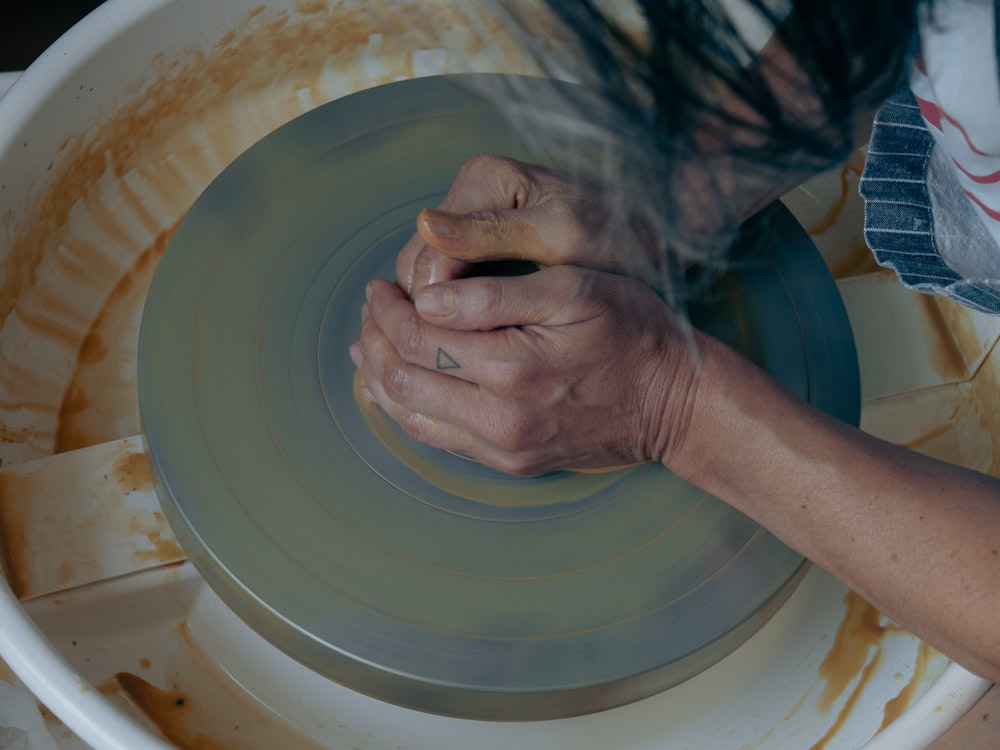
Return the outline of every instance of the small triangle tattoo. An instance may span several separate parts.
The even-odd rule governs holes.
[[[461,365],[456,361],[441,348],[439,347],[437,351],[437,369],[442,370],[459,369]]]

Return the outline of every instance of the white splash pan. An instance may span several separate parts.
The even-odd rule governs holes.
[[[836,633],[865,607],[830,576],[813,569],[778,615],[730,657],[679,687],[631,706],[577,719],[524,724],[468,722],[415,713],[345,690],[285,658],[234,618],[197,576],[163,522],[141,461],[134,391],[134,345],[143,292],[164,237],[207,183],[247,146],[304,110],[359,89],[413,75],[468,71],[533,72],[500,29],[456,2],[398,2],[366,3],[274,2],[265,9],[245,0],[112,0],[85,19],[33,64],[0,101],[0,313],[1,529],[9,584],[0,582],[0,655],[46,708],[45,725],[57,747],[160,748],[202,737],[246,747],[286,744],[340,748],[653,748],[925,748],[969,709],[989,685],[880,619],[849,648],[835,646]],[[910,294],[858,262],[859,211],[839,179],[853,178],[848,166],[787,199],[835,271],[859,339],[866,430],[980,469],[992,465],[992,434],[970,414],[997,379],[992,350],[1000,331],[995,320]],[[145,713],[114,678],[122,673],[141,678],[147,700]],[[872,321],[886,319],[886,308],[907,334],[884,337]],[[446,43],[434,37],[447,24]]]

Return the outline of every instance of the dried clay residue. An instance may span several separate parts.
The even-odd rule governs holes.
[[[840,167],[840,193],[833,201],[826,214],[807,228],[807,232],[811,235],[821,234],[831,229],[837,222],[846,205],[849,195],[851,195],[863,168],[866,154],[862,151],[856,151],[849,160]]]
[[[122,710],[152,731],[159,733],[173,745],[184,750],[269,750],[282,747],[291,747],[297,750],[319,750],[323,745],[294,727],[233,681],[225,670],[194,641],[188,626],[185,622],[179,626],[178,649],[167,657],[162,687],[130,671],[119,672],[101,686],[101,692]],[[145,659],[140,662],[141,671],[149,671],[152,663]]]
[[[993,450],[1000,440],[1000,402],[996,399],[997,371],[989,359],[970,384],[948,389],[952,404],[949,413],[925,424],[895,442],[904,447],[955,465],[961,466],[993,476],[1000,476],[1000,451]],[[909,408],[929,411],[925,397],[928,391],[918,391],[895,398],[893,407],[902,410]]]
[[[56,431],[54,452],[59,453],[125,437],[139,432],[136,385],[134,368],[141,311],[156,267],[175,228],[171,228],[160,233],[153,244],[139,255],[133,267],[122,276],[107,298],[80,346],[73,375],[63,397]]]
[[[843,236],[831,230],[845,226],[859,225],[854,213],[857,209],[850,199],[860,200],[857,195],[857,187],[866,155],[865,150],[858,150],[839,168],[839,190],[825,188],[828,183],[827,176],[821,177],[822,185],[815,187],[816,196],[811,189],[806,191],[816,201],[826,205],[826,210],[819,216],[807,222],[806,230],[811,237],[817,238],[830,233],[826,241],[836,241],[835,252],[825,253],[831,272],[836,280],[885,270],[878,265],[861,232],[851,232]]]
[[[152,481],[148,459],[144,453],[140,452],[126,453],[116,460],[112,472],[124,494],[128,494],[140,490],[147,490],[152,488]]]
[[[0,419],[15,430],[3,436],[11,445],[0,447],[0,458],[24,460],[128,435],[137,419],[133,398],[128,414],[101,415],[104,393],[94,394],[90,376],[116,372],[109,364],[125,344],[100,328],[101,302],[149,244],[188,211],[195,198],[234,157],[275,128],[318,105],[360,89],[428,72],[414,63],[417,53],[431,51],[445,73],[483,71],[538,74],[537,62],[522,49],[525,35],[541,38],[556,34],[558,27],[530,16],[531,28],[509,28],[484,4],[453,2],[350,3],[303,0],[292,10],[261,5],[224,30],[215,44],[162,53],[134,67],[147,72],[122,88],[117,112],[97,127],[68,135],[57,150],[26,142],[24,156],[49,165],[31,188],[28,207],[4,217],[4,272],[0,277],[0,319],[5,325],[16,317],[26,330],[0,354]],[[46,363],[17,355],[34,350],[43,339],[51,352]],[[24,418],[16,425],[9,416],[15,411]]]
[[[917,295],[916,299],[923,313],[924,327],[926,334],[926,344],[930,360],[940,376],[942,382],[951,383],[963,381],[968,377],[968,365],[963,346],[971,345],[978,347],[978,341],[968,341],[969,333],[961,342],[955,337],[960,331],[946,315],[945,306],[958,304],[929,295]],[[974,329],[970,335],[975,336]]]
[[[136,437],[26,464],[0,471],[0,557],[12,589],[18,599],[26,599],[185,559],[184,555],[155,499],[149,465]],[[131,565],[122,554],[131,555]]]
[[[101,691],[106,695],[113,695],[122,691],[140,711],[153,722],[166,738],[179,748],[187,750],[217,750],[227,746],[189,727],[189,718],[194,707],[185,693],[175,687],[164,689],[157,688],[140,677],[130,673],[123,672],[115,675],[112,682],[101,687]]]
[[[878,264],[873,253],[861,236],[851,242],[847,251],[837,256],[830,264],[831,275],[836,279],[843,279],[873,273],[883,273],[887,271]]]
[[[18,506],[17,499],[23,495],[28,481],[14,473],[0,471],[0,568],[16,598],[21,598],[29,586],[27,573],[30,569],[32,557],[26,526],[17,510]]]
[[[978,427],[985,436],[989,436],[991,446],[1000,444],[1000,399],[996,398],[997,385],[1000,381],[1000,366],[995,355],[991,355],[977,373],[972,387],[977,406],[977,419]],[[983,466],[981,470],[993,477],[1000,477],[1000,450],[991,450],[988,454],[989,465]]]
[[[144,569],[154,566],[176,563],[185,560],[185,553],[177,540],[171,534],[165,535],[165,531],[153,530],[146,530],[143,532],[151,547],[147,549],[134,549],[131,554],[132,563],[136,569]],[[141,524],[137,518],[135,525],[141,529]]]
[[[172,564],[185,559],[185,553],[169,528],[161,511],[137,511],[132,513],[128,521],[128,537],[135,539],[144,538],[149,546],[131,550],[132,563],[137,570],[165,564]],[[116,461],[112,473],[123,495],[127,497],[130,493],[143,491],[153,492],[153,485],[148,458],[144,452],[125,453]]]
[[[828,714],[854,683],[834,722],[821,739],[811,746],[808,750],[824,750],[845,724],[862,695],[881,665],[884,653],[883,646],[885,639],[892,634],[906,634],[900,627],[888,621],[870,604],[853,591],[844,596],[847,611],[838,629],[833,645],[820,666],[819,675],[826,683],[817,701],[818,711]],[[926,644],[920,643],[912,675],[897,695],[885,704],[880,731],[901,715],[909,706],[926,675],[932,651]]]

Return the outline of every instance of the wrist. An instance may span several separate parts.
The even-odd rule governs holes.
[[[685,480],[715,494],[727,494],[727,487],[743,483],[746,468],[741,465],[750,447],[746,444],[765,423],[754,413],[757,400],[767,400],[769,394],[779,386],[766,374],[730,347],[704,333],[696,332],[693,352],[688,345],[688,357],[691,363],[687,377],[679,380],[684,386],[678,390],[670,389],[669,402],[661,413],[663,420],[661,427],[666,433],[659,459],[664,466]]]
[[[676,473],[676,467],[687,463],[688,450],[704,383],[702,370],[707,349],[715,347],[719,342],[695,328],[671,330],[659,356],[647,362],[643,379],[643,400],[639,412],[643,420],[640,433],[644,441],[642,452],[650,460],[658,461]]]

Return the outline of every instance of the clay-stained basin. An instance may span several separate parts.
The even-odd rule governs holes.
[[[247,0],[111,0],[51,48],[0,100],[0,525],[4,569],[15,587],[0,586],[0,654],[42,702],[48,730],[60,747],[149,748],[176,745],[196,747],[323,746],[338,748],[648,748],[921,747],[947,728],[984,690],[986,686],[889,623],[821,571],[811,570],[785,607],[737,652],[690,681],[638,704],[579,719],[525,724],[450,720],[400,709],[351,692],[291,662],[233,617],[184,561],[132,456],[139,449],[134,350],[145,291],[173,228],[204,187],[240,152],[276,127],[309,109],[353,91],[402,78],[446,72],[538,72],[484,3],[344,0],[258,3]],[[841,207],[837,180],[809,195],[800,208],[838,246],[857,242],[851,225],[826,220]],[[894,414],[913,402],[898,378],[886,377],[869,410],[869,423],[902,440]],[[933,409],[949,415],[953,399],[970,409],[977,391],[953,366],[938,383]],[[982,350],[989,350],[998,332],[950,313],[941,317]],[[870,276],[851,276],[853,315],[864,315]],[[861,352],[862,367],[877,373],[890,366]],[[910,432],[930,434],[922,422]]]

